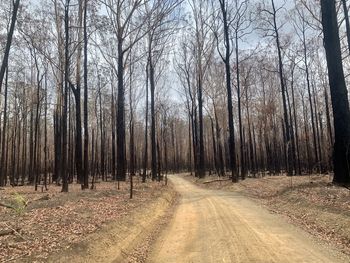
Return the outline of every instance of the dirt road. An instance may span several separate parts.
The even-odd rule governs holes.
[[[279,263],[292,262],[328,263],[335,262],[350,262],[348,257],[326,246],[315,241],[310,235],[290,224],[283,218],[268,211],[242,195],[227,192],[202,189],[182,178],[177,176],[172,176],[171,180],[182,197],[172,220],[157,241],[149,258],[149,262],[153,263],[222,262],[248,262],[264,263],[273,262]]]

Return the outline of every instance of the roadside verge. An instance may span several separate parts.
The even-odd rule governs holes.
[[[148,201],[141,204],[134,208],[132,212],[115,220],[105,225],[97,231],[89,235],[82,241],[73,245],[68,248],[56,252],[50,255],[44,262],[68,262],[73,263],[84,262],[138,262],[143,263],[146,259],[150,246],[157,234],[167,222],[168,218],[170,218],[176,204],[177,194],[171,185],[162,188],[160,195],[154,196],[154,199]]]

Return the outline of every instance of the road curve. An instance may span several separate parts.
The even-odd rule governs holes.
[[[155,263],[186,263],[190,262],[197,263],[221,262],[248,263],[254,262],[259,263],[267,263],[271,262],[282,263],[295,262],[314,263],[349,262],[347,257],[342,254],[316,242],[310,235],[290,224],[278,215],[273,214],[247,198],[237,193],[203,189],[184,179],[179,176],[172,176],[171,180],[177,190],[182,196],[174,216],[153,247],[148,262]]]

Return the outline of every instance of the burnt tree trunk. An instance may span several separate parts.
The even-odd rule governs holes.
[[[146,69],[146,96],[145,100],[146,104],[145,117],[145,131],[144,135],[145,141],[144,148],[143,167],[142,182],[145,183],[146,181],[147,172],[148,154],[148,117],[149,105],[148,98],[149,86],[148,88],[149,80],[149,64],[147,64]]]
[[[117,177],[118,181],[126,181],[126,155],[125,126],[125,100],[124,77],[124,59],[123,40],[122,36],[118,36],[118,85],[117,108]]]
[[[346,27],[347,43],[349,52],[350,52],[350,23],[349,18],[347,5],[346,0],[341,0],[343,8],[344,16],[345,23]]]
[[[7,151],[6,148],[6,141],[7,121],[7,112],[8,92],[8,70],[6,70],[5,82],[4,101],[3,123],[2,135],[1,140],[2,138],[1,147],[1,152],[0,171],[0,186],[5,186],[6,179],[5,162],[5,158],[6,154],[5,151]]]
[[[155,77],[154,66],[153,64],[151,50],[149,53],[149,58],[150,80],[151,100],[151,166],[152,180],[156,180],[157,178],[157,153],[156,130],[155,109]]]
[[[229,155],[230,167],[232,175],[232,181],[234,182],[238,181],[236,169],[236,163],[235,142],[234,133],[233,110],[232,96],[231,77],[231,67],[230,63],[231,53],[230,46],[229,27],[228,16],[226,6],[226,0],[219,0],[223,19],[224,29],[224,33],[225,45],[226,49],[224,61],[226,73],[226,78],[227,100],[228,113],[229,135],[229,141],[228,145],[229,149]]]
[[[5,48],[4,55],[2,63],[0,70],[0,93],[1,91],[4,78],[6,69],[7,70],[10,51],[13,36],[16,22],[17,18],[18,9],[19,9],[20,0],[15,0],[17,1],[13,1],[13,6],[11,22],[9,31],[7,35],[7,40]]]
[[[286,93],[286,88],[287,88],[285,83],[283,67],[282,54],[279,35],[279,28],[277,25],[277,12],[275,7],[274,0],[271,0],[273,12],[273,24],[274,28],[276,45],[277,49],[278,57],[278,65],[279,71],[278,69],[279,76],[282,95],[283,111],[283,115],[285,130],[285,141],[287,165],[287,171],[288,175],[293,175],[293,157],[291,136],[289,119],[288,116],[287,102]]]
[[[324,43],[328,68],[328,73],[333,111],[335,139],[334,146],[334,154],[333,158],[334,166],[334,175],[333,182],[339,184],[350,184],[350,179],[349,163],[350,159],[349,155],[350,137],[350,114],[348,97],[342,62],[341,51],[339,36],[339,31],[337,21],[337,14],[334,0],[321,0],[322,21],[324,37]]]
[[[84,174],[82,189],[87,189],[89,188],[88,184],[89,174],[89,153],[88,149],[89,143],[88,120],[88,65],[88,46],[87,23],[87,4],[88,0],[85,0],[84,9],[84,17],[83,21],[84,35],[84,86],[84,106],[83,104],[84,112],[84,166],[83,170]]]
[[[69,45],[70,41],[69,36],[69,10],[70,0],[66,0],[65,5],[65,15],[64,19],[65,25],[65,64],[64,81],[63,102],[62,125],[62,153],[61,162],[62,184],[62,192],[68,192],[68,185],[67,162],[67,156],[68,152],[67,151],[68,147],[67,142],[67,127],[68,97],[69,89],[68,91],[69,81],[69,63],[70,59],[69,52]]]

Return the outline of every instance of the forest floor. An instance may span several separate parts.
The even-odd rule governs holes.
[[[242,194],[249,197],[255,201],[262,204],[272,212],[282,215],[290,222],[302,228],[314,236],[335,246],[345,253],[350,255],[350,190],[343,187],[336,186],[331,183],[331,178],[327,175],[299,176],[294,177],[280,176],[268,176],[261,178],[249,178],[236,184],[232,184],[232,182],[226,178],[219,178],[215,176],[208,176],[203,179],[198,179],[194,177],[186,175],[185,178],[195,183],[199,186],[209,189],[223,190]]]
[[[134,198],[129,200],[129,183],[121,183],[119,191],[115,182],[98,183],[95,190],[80,191],[80,185],[70,185],[69,193],[61,193],[58,186],[50,185],[48,191],[42,191],[35,192],[33,186],[9,187],[0,189],[0,203],[12,205],[17,210],[0,207],[0,262],[122,262],[143,262],[153,238],[170,215],[177,196],[171,185],[166,186],[162,183],[151,182],[143,184],[136,180],[134,187]]]
[[[327,242],[321,241],[300,228],[290,223],[284,216],[271,212],[259,203],[243,194],[246,187],[236,183],[234,191],[206,189],[197,185],[181,176],[174,175],[169,178],[181,196],[172,219],[152,247],[148,262],[153,263],[188,263],[192,262],[205,263],[224,262],[247,263],[259,262],[270,263],[278,263],[282,262],[291,263],[301,262],[308,263],[325,263],[350,262],[350,257],[343,253]],[[256,189],[262,186],[260,183],[251,188],[259,192],[264,190]],[[295,206],[304,206],[300,201],[294,200]],[[254,183],[247,180],[244,184]],[[282,180],[277,178],[264,180]],[[277,192],[273,195],[280,195],[277,188]],[[328,227],[337,224],[332,222]]]

